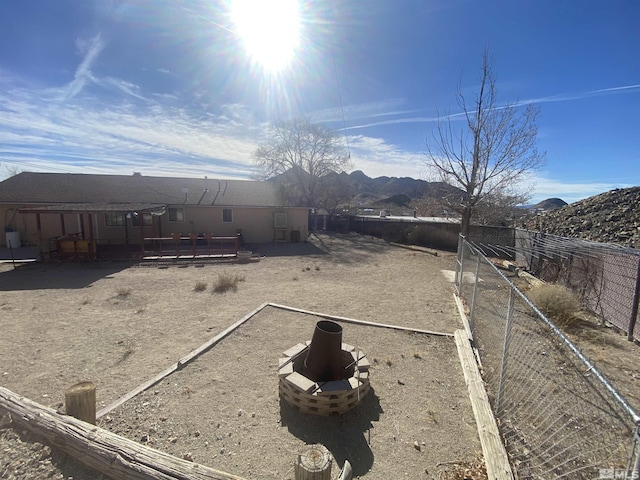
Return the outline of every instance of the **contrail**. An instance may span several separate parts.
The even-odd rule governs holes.
[[[79,93],[87,82],[92,80],[91,67],[98,57],[98,56],[105,46],[100,34],[98,34],[89,41],[89,48],[84,58],[76,70],[73,81],[68,84],[64,100],[69,100]]]

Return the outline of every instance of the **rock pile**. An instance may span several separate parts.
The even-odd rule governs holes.
[[[597,242],[617,244],[633,248],[640,248],[640,186],[624,189],[615,189],[571,204],[561,208],[538,215],[528,220],[525,224],[525,228],[559,236],[579,238]]]

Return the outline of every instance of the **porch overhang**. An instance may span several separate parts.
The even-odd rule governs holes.
[[[82,204],[74,203],[64,203],[64,204],[24,207],[19,209],[19,213],[48,214],[85,214],[108,213],[116,212],[161,215],[165,213],[167,208],[165,204],[143,203],[86,203]]]

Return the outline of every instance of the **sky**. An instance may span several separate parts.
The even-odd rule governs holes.
[[[537,147],[546,154],[546,164],[532,175],[533,202],[556,196],[570,203],[615,188],[640,186],[640,1],[627,0],[263,0],[247,8],[242,0],[5,0],[0,3],[0,181],[18,171],[129,174],[243,179],[256,178],[252,155],[267,138],[270,124],[302,117],[335,130],[350,153],[352,170],[361,170],[370,177],[389,176],[429,179],[425,153],[427,140],[436,132],[439,117],[450,116],[453,129],[464,128],[456,98],[458,90],[472,102],[479,84],[483,51],[492,56],[499,104],[539,106]]]

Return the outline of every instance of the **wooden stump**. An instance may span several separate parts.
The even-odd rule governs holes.
[[[340,473],[338,480],[352,480],[353,476],[353,473],[351,465],[349,461],[347,460],[346,459],[343,468]]]
[[[96,424],[96,386],[91,382],[81,382],[68,388],[65,392],[65,410],[66,414],[78,419],[94,425]]]
[[[331,480],[331,471],[333,459],[332,455],[327,448],[319,444],[309,446],[302,454],[298,456],[294,464],[295,480]]]

